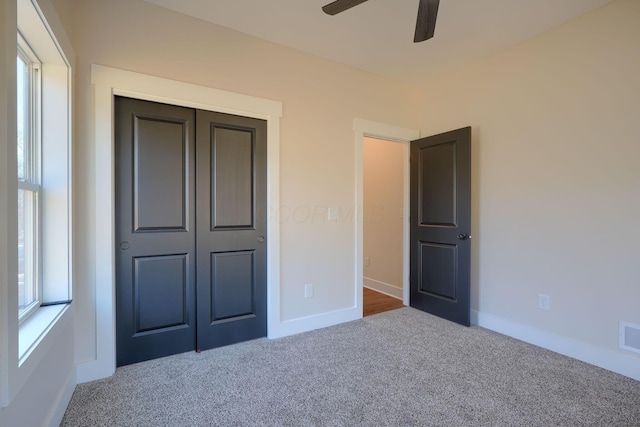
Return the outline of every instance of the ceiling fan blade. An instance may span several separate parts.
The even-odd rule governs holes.
[[[427,40],[434,36],[435,27],[439,4],[439,0],[420,0],[416,27],[414,39],[414,42],[419,42]]]
[[[351,8],[367,1],[368,0],[337,0],[322,7],[322,9],[326,14],[331,15],[335,15]]]

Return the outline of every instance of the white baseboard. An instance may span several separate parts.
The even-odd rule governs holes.
[[[51,412],[47,422],[43,424],[52,427],[58,427],[61,423],[76,386],[75,373],[73,369],[59,393],[57,401]]]
[[[98,359],[90,360],[76,363],[76,380],[77,384],[80,384],[92,381],[109,377],[115,373],[115,362],[110,363],[111,359],[107,359],[104,356]]]
[[[279,338],[339,324],[355,320],[362,318],[362,310],[355,307],[336,311],[302,318],[294,319],[282,322],[269,330],[268,339]]]
[[[576,340],[568,338],[489,314],[472,311],[471,316],[471,323],[479,326],[561,354],[608,370],[640,381],[640,357],[618,353]]]
[[[371,289],[389,296],[399,299],[403,300],[403,289],[389,284],[372,279],[365,277],[363,279],[363,286],[367,288]]]
[[[270,324],[268,330],[268,338],[271,339],[279,338],[339,324],[355,320],[362,318],[362,308],[351,307],[350,308],[322,314],[280,322],[273,325]],[[115,371],[115,366],[105,361],[104,357],[99,360],[92,360],[81,362],[76,365],[76,375],[77,383],[79,384],[111,376]]]

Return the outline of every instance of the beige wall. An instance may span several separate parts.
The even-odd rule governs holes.
[[[365,286],[401,297],[402,293],[403,243],[403,220],[401,216],[404,194],[403,184],[404,180],[405,145],[401,143],[365,137],[363,143],[363,177],[364,197],[363,220],[364,240],[363,245],[364,257],[369,258],[370,266],[364,265],[364,280]],[[397,289],[390,289],[382,284],[388,285]]]
[[[188,17],[137,0],[87,1],[73,3],[74,40],[77,55],[76,236],[76,333],[78,362],[95,358],[95,315],[101,304],[95,299],[94,238],[93,102],[89,66],[95,63],[280,101],[284,108],[281,137],[281,318],[284,322],[353,306],[356,263],[354,256],[355,224],[353,219],[355,170],[353,119],[357,117],[414,128],[421,127],[424,136],[468,125],[473,125],[473,216],[472,307],[484,323],[493,318],[506,334],[518,325],[589,346],[638,358],[618,349],[617,320],[640,323],[639,315],[632,301],[638,300],[638,257],[634,245],[640,231],[632,226],[639,213],[636,162],[639,148],[632,127],[639,114],[638,99],[638,2],[621,0],[429,85],[422,91]],[[322,213],[327,207],[343,207],[341,221],[329,222]],[[551,311],[537,309],[537,293],[551,295]],[[303,299],[303,284],[315,284],[314,298]]]
[[[94,240],[93,103],[89,67],[95,63],[280,101],[284,108],[281,139],[281,284],[281,320],[293,320],[353,306],[355,273],[353,212],[355,171],[353,119],[357,117],[414,128],[421,127],[424,136],[468,125],[473,125],[473,218],[472,307],[481,319],[494,319],[506,334],[518,325],[608,351],[638,358],[618,349],[617,320],[640,323],[634,301],[638,301],[638,227],[633,227],[640,211],[637,182],[640,177],[635,164],[640,150],[633,127],[639,112],[638,1],[621,0],[429,85],[422,91],[188,17],[137,0],[87,1],[73,2],[74,41],[77,55],[76,236],[76,335],[78,361],[95,358],[95,315],[101,304],[95,299]],[[346,216],[334,223],[318,213],[329,207],[341,207]],[[551,295],[551,311],[537,309],[537,293]],[[315,284],[314,298],[303,299],[303,284]]]
[[[473,218],[472,305],[480,323],[524,339],[537,334],[541,345],[558,348],[556,338],[569,349],[596,350],[590,361],[611,368],[611,361],[634,363],[637,378],[638,355],[618,349],[618,320],[640,323],[640,254],[638,250],[640,207],[640,145],[635,127],[640,115],[640,1],[621,0],[418,90],[153,6],[138,0],[52,0],[76,52],[74,264],[75,282],[73,308],[49,340],[54,341],[9,407],[0,409],[0,425],[11,424],[26,412],[33,426],[61,416],[73,378],[71,352],[75,344],[77,363],[95,358],[96,312],[103,308],[95,296],[95,200],[94,187],[93,92],[90,83],[90,65],[95,63],[284,102],[281,148],[282,255],[282,320],[292,320],[353,306],[355,298],[355,218],[347,216],[354,208],[356,171],[352,125],[355,117],[415,128],[427,135],[468,125],[473,126]],[[0,244],[0,340],[4,351],[15,352],[7,304],[12,267],[17,261],[10,242],[15,239],[9,187],[16,174],[9,161],[16,113],[8,103],[0,104],[0,153],[0,173]],[[14,87],[15,3],[5,1],[0,8],[5,66],[0,72],[2,99],[11,103],[10,91]],[[330,223],[324,215],[310,215],[330,207],[343,207],[344,218]],[[551,295],[551,311],[537,309],[537,293]],[[315,298],[303,299],[303,284],[315,283]],[[7,353],[1,353],[2,375],[7,373]]]
[[[95,299],[94,244],[94,193],[93,102],[90,81],[90,65],[94,63],[283,102],[284,113],[281,122],[280,160],[281,198],[281,319],[287,321],[355,306],[355,222],[353,216],[355,193],[355,157],[353,121],[356,117],[409,127],[417,121],[416,114],[407,101],[412,96],[410,89],[385,79],[270,43],[140,1],[123,0],[103,1],[91,0],[74,2],[75,39],[78,68],[76,86],[78,144],[76,152],[77,200],[81,200],[76,209],[77,238],[76,277],[81,286],[76,286],[78,361],[92,360],[95,356],[95,317],[101,303]],[[330,207],[342,208],[343,219],[330,223],[323,211]],[[314,283],[314,298],[304,299],[305,283]]]
[[[638,359],[638,355],[618,349],[618,320],[640,324],[640,251],[637,246],[640,239],[640,141],[637,133],[640,116],[640,1],[620,0],[428,86],[421,109],[422,129],[425,135],[469,125],[473,126],[472,308],[480,312],[480,319],[505,320],[513,326],[519,324],[557,336]],[[544,311],[537,308],[538,292],[551,296],[551,311]]]

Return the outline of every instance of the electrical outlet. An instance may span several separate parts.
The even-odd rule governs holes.
[[[309,298],[313,297],[313,284],[305,284],[304,289],[304,296],[305,298]]]
[[[540,294],[538,296],[538,307],[543,310],[550,310],[550,295]]]
[[[364,260],[364,265],[366,266],[370,266],[370,259],[369,257],[365,257]]]

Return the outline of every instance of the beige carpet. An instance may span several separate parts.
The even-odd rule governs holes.
[[[77,386],[61,426],[554,426],[640,426],[640,382],[610,372],[477,327],[465,328],[410,308],[403,308],[333,327],[275,340],[263,339],[203,352],[183,354],[120,368],[113,377]]]

